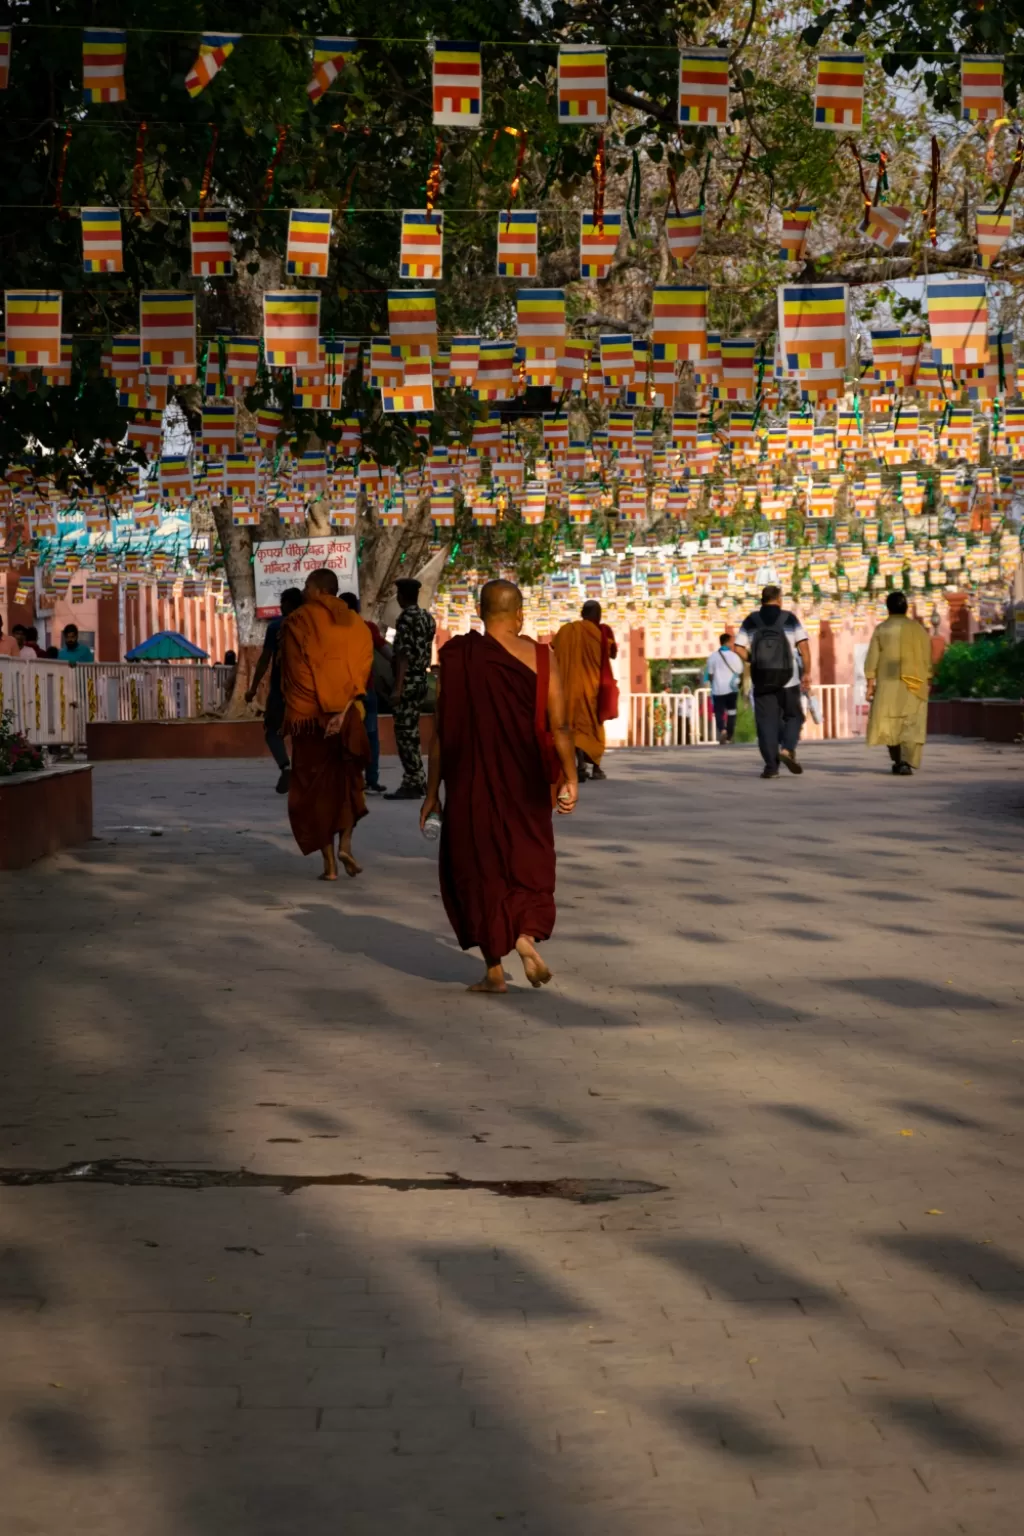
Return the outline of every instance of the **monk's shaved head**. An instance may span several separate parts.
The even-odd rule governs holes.
[[[313,571],[308,575],[305,585],[306,591],[318,591],[337,597],[339,584],[337,574],[332,570],[323,568]]]
[[[581,617],[594,623],[600,623],[602,611],[599,603],[595,600],[590,600],[585,602],[581,610]]]
[[[485,583],[480,592],[480,614],[484,622],[501,618],[512,618],[521,610],[523,602],[522,593],[514,583],[501,579],[495,579]]]

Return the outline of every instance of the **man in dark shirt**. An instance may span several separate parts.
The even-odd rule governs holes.
[[[384,794],[384,789],[379,780],[380,745],[379,740],[379,702],[372,668],[364,697],[364,704],[366,712],[365,725],[370,745],[370,761],[366,771],[364,789],[373,793]],[[375,659],[379,655],[389,660],[393,649],[384,639],[377,625],[367,618],[366,623],[372,637]],[[360,614],[360,600],[354,592],[340,593],[341,600],[356,613]]]
[[[758,745],[765,765],[761,778],[778,779],[780,762],[790,773],[801,774],[804,770],[795,755],[804,718],[801,694],[810,691],[811,658],[807,631],[795,614],[781,608],[781,590],[776,584],[763,588],[760,610],[746,618],[732,649],[741,660],[750,664]]]
[[[403,769],[403,781],[399,788],[384,798],[422,800],[426,792],[426,777],[424,771],[419,727],[420,715],[427,696],[427,678],[431,660],[435,623],[429,612],[419,607],[420,583],[413,579],[401,579],[396,584],[397,599],[402,610],[396,626],[394,643],[395,685],[392,699],[396,742]]]
[[[264,732],[266,744],[280,771],[276,789],[277,793],[284,794],[288,792],[290,779],[290,763],[281,730],[284,720],[284,699],[281,686],[281,664],[279,646],[280,629],[285,618],[302,604],[303,594],[299,588],[288,588],[282,592],[280,601],[281,615],[268,622],[262,652],[255,667],[251,685],[245,696],[247,703],[252,702],[269,666],[271,677],[264,717]]]

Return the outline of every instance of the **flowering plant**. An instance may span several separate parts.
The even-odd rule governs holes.
[[[15,729],[13,713],[8,710],[0,714],[0,776],[8,776],[16,773],[41,771],[44,766],[43,749],[29,741],[23,733]]]

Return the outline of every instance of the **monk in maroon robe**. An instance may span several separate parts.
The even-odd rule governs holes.
[[[445,787],[440,856],[440,883],[446,911],[463,950],[478,945],[484,956],[486,975],[470,991],[506,992],[502,958],[515,948],[532,985],[539,988],[552,978],[535,945],[550,936],[555,920],[555,854],[552,821],[552,784],[544,756],[556,753],[561,772],[555,806],[564,815],[575,809],[578,790],[573,743],[567,726],[557,661],[547,648],[548,690],[538,709],[538,644],[522,635],[522,594],[511,582],[491,580],[481,590],[480,611],[486,631],[455,637],[441,649],[436,737],[430,755],[427,793],[420,820],[441,809],[440,785]],[[538,732],[538,713],[551,734],[544,750]]]

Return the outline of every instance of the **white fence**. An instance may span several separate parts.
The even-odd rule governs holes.
[[[671,693],[633,694],[629,700],[629,709],[627,745],[641,747],[716,745],[717,736],[709,689],[702,688],[691,694]],[[851,738],[855,735],[851,683],[813,686],[811,693],[820,706],[822,718],[820,725],[806,711],[802,737],[806,741]]]
[[[219,712],[226,700],[234,668],[193,664],[108,664],[101,663],[75,666],[76,709],[78,740],[84,745],[86,724],[98,722],[189,719]]]
[[[43,746],[73,745],[76,740],[76,720],[74,670],[68,663],[39,660],[33,661],[4,657],[0,659],[0,714],[11,712],[15,729],[24,733],[31,742]]]

